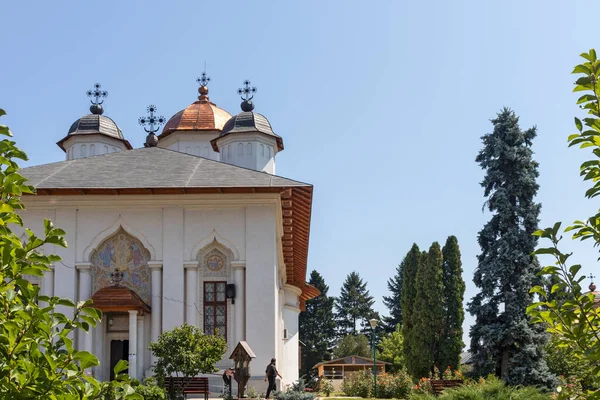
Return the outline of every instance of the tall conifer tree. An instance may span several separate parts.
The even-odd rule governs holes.
[[[332,353],[332,349],[336,334],[335,329],[336,324],[334,318],[333,309],[335,298],[327,296],[329,288],[325,283],[323,278],[317,271],[313,270],[310,276],[309,284],[317,288],[321,293],[316,297],[306,302],[306,307],[304,312],[300,313],[299,320],[299,334],[300,340],[304,345],[301,352],[302,356],[301,366],[302,371],[301,375],[310,375],[315,372],[313,369],[314,365],[324,360],[329,360]]]
[[[416,278],[420,260],[421,253],[417,244],[413,244],[410,250],[404,258],[403,262],[404,266],[402,272],[402,283],[403,289],[401,295],[401,304],[403,324],[402,325],[402,332],[404,339],[404,357],[409,373],[413,374],[415,358],[415,352],[413,339],[414,313],[414,303],[417,295],[416,288]]]
[[[462,326],[464,319],[463,303],[465,287],[465,283],[462,277],[462,267],[461,256],[457,238],[454,236],[449,236],[442,250],[443,256],[443,290],[444,323],[440,340],[440,348],[439,359],[437,363],[441,371],[449,366],[453,369],[458,369],[460,361],[460,355],[464,345],[462,338],[463,334]]]
[[[347,277],[342,286],[340,296],[335,300],[336,312],[335,316],[338,329],[338,333],[342,338],[348,334],[357,334],[357,323],[360,322],[363,328],[368,326],[368,320],[377,315],[373,309],[374,300],[367,289],[366,284],[354,270]]]
[[[421,263],[416,276],[416,296],[413,310],[413,332],[410,337],[414,348],[413,360],[409,372],[414,377],[427,377],[439,359],[439,348],[441,332],[444,323],[443,294],[443,274],[442,270],[443,260],[442,252],[439,243],[435,242],[431,245],[428,253],[422,252]]]
[[[404,269],[405,260],[403,260],[396,269],[396,274],[388,280],[387,285],[391,295],[383,297],[383,302],[389,311],[389,316],[383,317],[384,328],[387,333],[393,333],[396,329],[396,325],[402,325],[402,309],[401,305],[403,269]]]
[[[538,239],[532,235],[537,229],[541,205],[533,201],[537,191],[538,163],[533,160],[532,142],[536,135],[535,127],[522,132],[518,124],[518,118],[512,110],[504,108],[493,121],[494,131],[482,137],[483,148],[475,159],[486,172],[481,185],[484,189],[486,205],[492,216],[477,236],[481,250],[473,281],[480,290],[468,305],[469,312],[476,318],[475,325],[471,327],[471,349],[474,361],[474,371],[480,374],[496,373],[511,384],[534,384],[550,386],[553,379],[543,358],[543,347],[547,339],[543,329],[532,325],[526,313],[526,307],[533,302],[529,290],[536,282],[539,265],[533,253]]]

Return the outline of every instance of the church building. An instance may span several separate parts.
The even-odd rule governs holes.
[[[42,235],[45,217],[65,231],[68,248],[53,247],[43,250],[63,257],[38,283],[45,295],[66,297],[79,301],[93,299],[94,306],[103,311],[103,320],[88,333],[78,331],[75,338],[76,347],[97,354],[101,364],[92,373],[101,380],[112,379],[112,366],[122,359],[128,360],[130,376],[141,379],[152,374],[153,358],[147,346],[163,332],[185,323],[198,327],[205,333],[222,335],[227,340],[227,353],[216,366],[222,370],[232,365],[229,355],[239,341],[245,340],[256,355],[250,366],[251,378],[248,385],[262,391],[265,369],[271,358],[276,357],[284,388],[298,379],[299,361],[298,319],[306,300],[318,295],[318,290],[305,283],[306,274],[313,186],[275,175],[276,155],[284,149],[282,137],[275,133],[266,117],[254,111],[253,97],[255,90],[247,80],[238,92],[242,97],[241,111],[233,116],[209,100],[208,79],[204,73],[199,80],[199,99],[168,119],[156,115],[156,106],[148,106],[149,115],[138,119],[148,134],[143,148],[134,149],[116,123],[104,113],[103,100],[107,93],[98,84],[87,93],[91,99],[90,113],[73,122],[65,136],[56,143],[65,153],[65,161],[21,169],[22,173],[36,189],[37,195],[24,195],[23,225]]]

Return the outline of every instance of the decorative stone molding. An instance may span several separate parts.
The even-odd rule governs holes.
[[[83,253],[83,260],[88,262],[91,261],[91,255],[98,247],[101,244],[108,238],[112,236],[122,228],[125,232],[139,240],[150,253],[150,259],[156,259],[156,252],[153,246],[149,242],[142,232],[136,230],[126,223],[120,214],[116,222],[111,226],[97,235],[85,249]]]
[[[195,260],[200,260],[199,255],[200,251],[215,243],[215,242],[219,244],[223,247],[227,249],[232,253],[232,257],[231,261],[237,261],[240,259],[240,255],[239,251],[234,244],[229,241],[221,236],[214,228],[208,236],[201,240],[195,245],[190,254],[190,260],[197,259]]]

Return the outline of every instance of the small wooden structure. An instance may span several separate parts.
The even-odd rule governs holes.
[[[334,379],[343,379],[347,377],[352,373],[361,371],[372,370],[373,368],[373,359],[354,355],[346,357],[319,363],[314,366],[318,371],[319,378]],[[377,373],[385,372],[386,369],[386,365],[390,365],[390,363],[378,360],[376,361],[377,368]]]
[[[233,351],[230,357],[234,362],[234,378],[238,384],[238,398],[244,398],[245,387],[250,377],[250,368],[249,366],[252,359],[256,357],[253,351],[245,341],[240,341]]]
[[[433,390],[435,395],[438,396],[442,393],[444,389],[460,387],[463,383],[463,380],[430,380]]]

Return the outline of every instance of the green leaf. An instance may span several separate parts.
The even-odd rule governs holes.
[[[575,117],[574,120],[575,120],[575,124],[578,130],[581,132],[583,128],[581,120],[579,118]]]
[[[87,351],[79,351],[74,355],[73,359],[79,361],[80,365],[82,369],[85,369],[99,365],[99,362],[96,356],[91,353]]]
[[[580,134],[572,134],[570,135],[569,135],[567,139],[568,141],[569,142],[570,142],[575,139],[581,136]]]
[[[9,126],[4,125],[0,125],[0,134],[7,136],[12,137],[12,133],[8,127]]]
[[[4,109],[0,108],[0,116],[6,115],[6,113]]]
[[[572,276],[574,276],[578,273],[582,266],[577,264],[570,267],[569,271]]]
[[[70,299],[66,298],[59,298],[57,302],[58,305],[66,306],[74,308],[76,307],[76,305],[74,301]]]
[[[115,366],[113,370],[115,375],[117,375],[119,374],[128,368],[128,362],[124,360],[120,360]]]

